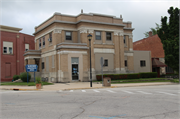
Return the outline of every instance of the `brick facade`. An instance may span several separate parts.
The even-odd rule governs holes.
[[[12,81],[12,77],[15,75],[19,75],[20,73],[24,71],[24,56],[23,56],[25,49],[25,44],[29,44],[29,48],[30,50],[34,50],[35,48],[34,40],[34,36],[29,35],[18,32],[22,29],[18,28],[11,27],[5,26],[1,26],[1,61],[1,80],[2,82],[7,81]],[[13,43],[13,53],[11,54],[4,53],[3,46],[3,42],[9,42]]]

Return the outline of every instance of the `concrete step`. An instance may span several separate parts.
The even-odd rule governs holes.
[[[12,82],[22,82],[22,80],[20,79],[16,80]]]

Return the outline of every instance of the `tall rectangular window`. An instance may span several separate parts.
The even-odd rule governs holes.
[[[45,36],[43,36],[43,47],[45,47]]]
[[[140,63],[140,64],[141,67],[145,67],[146,65],[146,64],[145,60],[141,60]]]
[[[42,62],[42,69],[44,69],[44,62]]]
[[[124,34],[124,44],[126,44],[126,36]]]
[[[25,44],[25,51],[29,50],[29,44]]]
[[[72,40],[72,32],[66,32],[66,40]]]
[[[104,61],[104,66],[108,66],[108,60],[106,58]]]
[[[112,40],[111,36],[111,32],[106,32],[106,40],[111,41]]]
[[[125,67],[127,67],[127,60],[125,60]]]
[[[97,31],[95,32],[96,36],[96,40],[101,40],[101,32]]]
[[[53,32],[49,33],[49,37],[48,41],[51,42],[52,42],[52,33]]]
[[[41,37],[39,40],[39,50],[41,47]]]

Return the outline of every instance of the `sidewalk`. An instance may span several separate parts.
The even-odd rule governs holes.
[[[148,83],[134,83],[118,84],[111,84],[111,87],[102,87],[102,84],[92,83],[92,87],[90,87],[90,82],[78,82],[74,83],[54,83],[54,85],[44,85],[42,89],[38,90],[37,90],[35,86],[0,86],[0,90],[15,90],[28,91],[32,90],[43,91],[50,91],[67,90],[71,90],[86,89],[90,89],[107,88],[112,88],[129,87],[143,86],[147,86],[164,85],[177,85],[174,83],[168,82],[164,82]]]

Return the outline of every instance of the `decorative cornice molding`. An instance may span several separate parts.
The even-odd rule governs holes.
[[[80,33],[87,33],[87,29],[80,29]]]
[[[129,35],[129,39],[130,37],[132,40],[133,36],[134,35]]]
[[[120,31],[119,34],[120,36],[124,36],[124,32],[122,31]]]
[[[53,33],[61,33],[62,29],[57,29],[59,28],[55,29],[54,28]]]
[[[118,31],[114,31],[114,35],[118,35],[120,33]]]
[[[89,29],[88,32],[89,33],[93,33],[95,31],[93,29]]]

